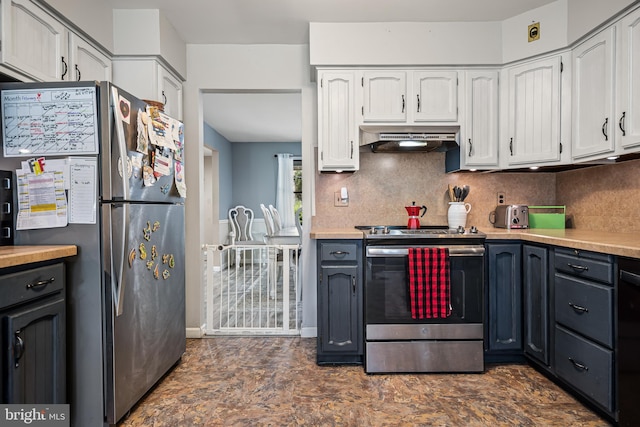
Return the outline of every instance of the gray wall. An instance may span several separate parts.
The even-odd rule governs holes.
[[[256,218],[262,218],[260,204],[263,203],[267,206],[271,204],[275,205],[276,199],[277,171],[277,159],[274,154],[283,153],[289,153],[297,156],[301,156],[301,142],[284,142],[280,143],[272,142],[255,142],[253,143],[233,143],[231,164],[233,168],[232,175],[232,199],[229,205],[220,204],[220,218],[226,218],[228,209],[236,205],[243,205],[254,210]],[[227,160],[220,157],[221,164]]]
[[[274,154],[283,153],[289,153],[301,157],[301,142],[273,142],[231,143],[208,124],[204,124],[204,145],[219,152],[219,171],[218,182],[214,184],[214,188],[219,187],[219,219],[226,219],[230,208],[237,205],[243,205],[254,210],[256,218],[262,217],[259,204],[275,204],[276,198],[277,168],[277,159]]]
[[[218,188],[219,194],[219,211],[220,219],[225,219],[229,208],[232,204],[232,191],[233,179],[231,158],[233,157],[232,150],[232,144],[214,129],[205,123],[204,126],[204,145],[219,152],[219,171],[218,182],[213,182],[213,189]]]

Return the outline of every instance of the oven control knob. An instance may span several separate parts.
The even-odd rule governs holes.
[[[460,234],[464,234],[465,232],[465,230],[463,226],[458,226],[457,231]]]
[[[375,227],[371,227],[370,232],[370,234],[377,234],[377,229]]]
[[[390,232],[389,228],[387,226],[383,226],[385,227],[382,230],[382,234],[389,234]]]
[[[476,226],[471,226],[470,231],[470,233],[478,233],[478,230]]]

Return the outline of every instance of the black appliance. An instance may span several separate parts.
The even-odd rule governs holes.
[[[394,226],[358,226],[365,233],[364,242],[366,258],[364,288],[365,312],[365,372],[370,373],[413,372],[484,372],[483,350],[484,320],[483,298],[484,292],[484,241],[487,236],[473,228],[469,230],[460,229],[452,230],[444,226],[424,226],[418,229]],[[445,247],[449,250],[450,274],[451,313],[447,318],[425,319],[413,319],[409,308],[408,273],[408,248]]]
[[[13,174],[11,171],[6,171],[2,170],[0,173],[0,246],[9,246],[14,244],[15,225],[14,220],[14,202],[13,189],[14,185]]]
[[[640,259],[619,258],[618,264],[619,270],[618,293],[618,342],[617,361],[618,371],[617,375],[618,389],[618,421],[620,426],[637,426],[640,419],[640,368],[638,361],[640,354]]]

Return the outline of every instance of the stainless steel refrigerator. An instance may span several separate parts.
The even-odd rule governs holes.
[[[60,227],[17,230],[15,244],[74,244],[78,246],[78,255],[67,262],[67,386],[72,425],[86,427],[116,424],[158,380],[178,362],[185,351],[184,200],[180,193],[182,178],[182,146],[157,146],[149,141],[141,143],[138,115],[148,121],[142,124],[151,130],[150,119],[157,134],[170,133],[176,136],[176,129],[160,129],[163,121],[147,114],[147,103],[106,82],[1,84],[3,116],[3,155],[0,159],[0,169],[19,168],[23,162],[42,156],[45,170],[52,160],[72,159],[76,156],[94,160],[97,167],[96,179],[75,199],[75,207],[68,206],[70,219],[72,209],[95,209],[95,221],[83,220]],[[40,135],[21,136],[8,123],[24,117],[14,112],[24,107],[32,128],[41,125],[46,133],[47,116],[53,107],[42,109],[43,119],[41,123],[31,103],[39,103],[44,96],[64,112],[66,130],[58,125],[57,135],[42,139]],[[66,102],[66,95],[83,94],[85,90],[95,94],[93,113],[86,102],[81,108]],[[25,104],[12,110],[8,107],[19,98],[20,91],[26,91]],[[34,151],[21,157],[16,155],[19,144]],[[82,122],[94,120],[94,127]],[[91,144],[97,148],[91,155]],[[13,133],[13,140],[4,134]],[[67,140],[57,138],[62,133]]]

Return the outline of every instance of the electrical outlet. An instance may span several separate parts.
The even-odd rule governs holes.
[[[337,207],[348,207],[349,203],[348,199],[345,200],[341,198],[341,193],[341,191],[334,192],[334,206]]]
[[[506,196],[505,192],[498,192],[497,195],[497,203],[498,205],[502,205],[506,203]]]

